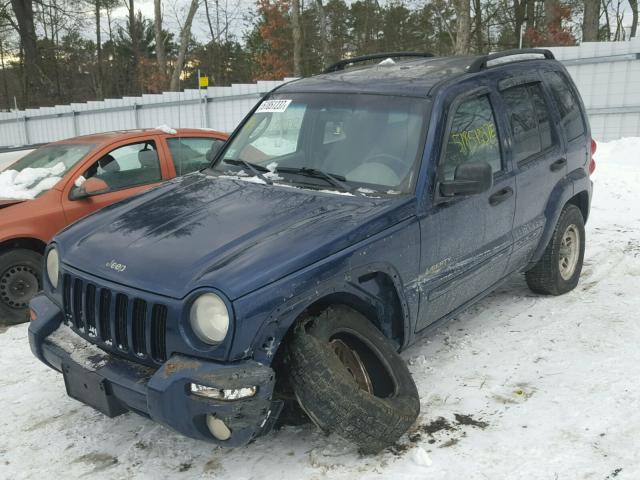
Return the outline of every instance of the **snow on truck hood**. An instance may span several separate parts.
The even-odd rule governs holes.
[[[182,298],[195,288],[206,286],[218,288],[233,300],[299,269],[322,259],[406,218],[408,209],[399,207],[408,203],[399,199],[375,201],[365,198],[316,193],[305,190],[269,186],[197,174],[175,179],[156,189],[93,215],[67,229],[56,237],[63,262],[80,270],[121,284],[175,298]]]
[[[26,168],[21,171],[13,170],[5,170],[0,173],[0,199],[13,199],[26,200],[35,198],[40,194],[52,188],[62,179],[62,175],[65,171],[67,167],[61,162],[50,168]]]

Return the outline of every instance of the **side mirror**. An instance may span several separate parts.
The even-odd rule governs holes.
[[[472,195],[482,193],[488,190],[492,187],[493,179],[493,174],[491,166],[487,163],[483,162],[471,162],[461,164],[456,167],[453,180],[443,181],[440,182],[440,192],[442,196],[449,197],[460,195]]]
[[[76,186],[72,189],[70,193],[70,200],[77,200],[104,193],[107,193],[110,189],[107,183],[100,179],[92,177],[83,182],[78,186]],[[77,185],[80,182],[76,182]]]

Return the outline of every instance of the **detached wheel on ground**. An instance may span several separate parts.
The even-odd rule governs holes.
[[[291,384],[301,407],[318,427],[327,432],[333,432],[356,444],[361,452],[367,454],[376,453],[395,442],[413,424],[419,413],[420,406],[417,388],[405,363],[381,332],[359,313],[345,306],[331,306],[317,317],[311,318],[297,326],[288,348],[288,363]]]
[[[584,220],[580,209],[572,204],[567,204],[561,213],[552,237],[542,257],[532,269],[526,272],[525,277],[528,285],[531,290],[537,293],[555,295],[563,294],[575,288],[578,283],[583,263],[585,244],[585,237]]]
[[[11,324],[27,322],[27,311],[28,303],[35,294],[41,289],[42,261],[42,256],[34,251],[23,249],[13,249],[0,254],[0,323]]]

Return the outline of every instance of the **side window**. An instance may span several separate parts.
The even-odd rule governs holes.
[[[199,137],[188,137],[184,138],[171,138],[166,140],[174,163],[177,175],[179,176],[183,175],[206,168],[211,162],[213,158],[224,142],[215,138]]]
[[[105,182],[112,191],[161,181],[162,179],[159,161],[155,141],[146,141],[127,145],[117,148],[102,157],[87,170],[83,176],[87,179],[95,177]]]
[[[505,90],[502,94],[507,108],[508,116],[513,138],[513,151],[514,161],[520,162],[541,151],[540,138],[537,119],[535,111],[529,95],[528,86],[522,85]]]
[[[564,128],[568,141],[575,139],[585,133],[585,127],[579,103],[566,77],[557,72],[546,72],[544,76],[548,79],[549,85],[561,117],[561,122]]]
[[[502,169],[501,155],[497,137],[495,120],[493,112],[488,96],[484,95],[466,100],[458,106],[453,118],[449,135],[446,142],[445,156],[440,167],[440,178],[446,180],[453,180],[456,167],[461,164],[469,162],[484,162],[490,164],[494,173]]]

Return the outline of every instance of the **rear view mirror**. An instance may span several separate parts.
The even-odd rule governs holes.
[[[490,189],[493,181],[493,174],[491,166],[487,163],[483,162],[471,162],[458,165],[455,170],[454,179],[440,182],[440,192],[442,196],[449,197],[460,195],[470,195],[482,193]]]
[[[70,193],[70,200],[77,200],[104,193],[107,193],[110,189],[106,182],[97,178],[93,177],[82,182],[80,186],[77,186],[72,189]]]

